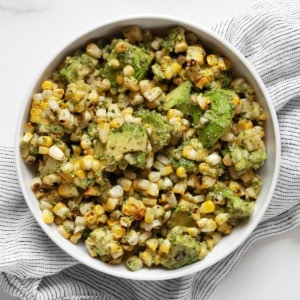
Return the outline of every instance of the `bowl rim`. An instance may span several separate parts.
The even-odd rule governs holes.
[[[29,88],[23,99],[19,114],[16,128],[14,149],[16,158],[15,162],[19,183],[26,202],[33,216],[41,228],[54,243],[67,254],[81,263],[97,271],[122,278],[137,280],[165,280],[177,278],[195,273],[203,270],[221,261],[232,253],[247,240],[261,220],[270,203],[273,194],[275,190],[279,174],[281,151],[280,134],[277,116],[274,107],[267,90],[261,78],[257,72],[247,59],[243,56],[241,52],[226,40],[211,30],[197,22],[192,22],[186,19],[167,15],[155,14],[135,14],[119,17],[111,18],[95,24],[84,30],[78,33],[57,49],[40,69],[41,71],[33,77],[32,83]],[[134,22],[141,19],[154,20],[163,20],[170,23],[170,26],[177,24],[196,29],[222,45],[236,57],[243,62],[243,63],[253,76],[261,91],[264,97],[269,110],[273,128],[276,148],[273,177],[267,197],[258,214],[255,220],[248,224],[244,234],[240,237],[217,258],[210,263],[206,263],[204,258],[200,264],[194,263],[187,266],[187,268],[181,268],[173,270],[168,270],[168,273],[156,274],[155,277],[149,269],[149,276],[145,275],[141,276],[138,272],[119,272],[118,269],[110,268],[105,268],[105,271],[95,267],[92,262],[87,262],[78,255],[73,253],[68,245],[63,243],[59,243],[49,230],[48,225],[44,223],[40,215],[38,216],[34,209],[32,197],[27,194],[25,184],[22,176],[21,159],[19,148],[20,138],[22,131],[24,113],[37,83],[54,60],[63,52],[78,41],[96,30],[100,30],[105,26],[116,26],[121,22]]]

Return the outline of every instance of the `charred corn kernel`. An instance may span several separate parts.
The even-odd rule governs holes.
[[[206,200],[208,201],[203,202],[200,207],[200,213],[207,214],[214,212],[216,207],[215,206],[214,202],[211,200]]]
[[[218,64],[218,59],[217,55],[213,54],[208,54],[210,55],[207,55],[206,59],[209,66],[214,66]]]
[[[109,197],[105,204],[105,210],[109,211],[113,211],[117,206],[119,203],[119,202],[118,198],[110,197]]]
[[[144,251],[139,253],[139,257],[143,262],[146,266],[151,267],[153,263],[153,258],[150,252],[146,250]]]
[[[58,190],[59,195],[63,197],[63,198],[67,198],[78,197],[79,195],[79,193],[76,187],[70,184],[64,183],[63,183],[59,185]]]
[[[52,224],[54,221],[54,216],[53,212],[48,209],[44,209],[42,213],[43,221],[47,224]]]
[[[252,128],[253,128],[253,124],[251,120],[250,120],[243,119],[239,121],[237,127],[238,125],[238,129],[241,130],[246,130]]]
[[[105,212],[104,207],[102,205],[98,204],[96,204],[93,209],[94,211],[97,215],[98,216],[103,215]]]
[[[222,160],[222,161],[225,166],[232,166],[233,164],[230,153],[226,153]]]
[[[71,232],[68,231],[63,224],[59,225],[58,224],[57,229],[58,233],[66,239],[69,239],[70,235],[71,237]]]
[[[99,59],[101,57],[102,53],[101,49],[94,43],[89,43],[88,45],[87,43],[86,49],[86,53],[90,56],[94,58]]]
[[[93,186],[88,186],[84,192],[83,191],[83,196],[86,197],[99,197],[101,195],[101,191],[99,187]]]
[[[155,252],[157,250],[159,243],[157,239],[153,238],[149,239],[146,242],[146,247],[153,252]]]
[[[35,177],[31,180],[30,185],[32,190],[35,190],[39,189],[42,185],[42,179],[39,177]]]
[[[62,177],[59,175],[54,173],[52,174],[51,174],[44,176],[42,180],[44,185],[51,186],[55,184],[58,184],[62,182]]]
[[[85,222],[89,225],[95,225],[97,221],[97,217],[98,217],[94,210],[91,210],[87,212],[86,213],[84,216]]]
[[[240,191],[241,186],[240,185],[238,182],[234,181],[230,181],[229,183],[229,187],[231,191],[236,192]]]
[[[52,145],[49,149],[48,155],[54,159],[58,161],[63,161],[65,159],[65,155],[63,151],[57,146],[56,145]]]
[[[118,224],[120,224],[120,220],[116,220],[116,219],[109,218],[106,223],[107,225],[110,229],[114,226]]]
[[[204,57],[205,53],[204,49],[200,46],[188,46],[186,52],[186,60],[189,61],[195,61],[199,63],[200,65],[204,63]]]
[[[223,225],[224,223],[228,221],[229,217],[229,214],[227,213],[218,213],[215,218],[215,223],[216,221],[217,226]]]
[[[69,217],[70,213],[71,213],[69,208],[63,203],[62,202],[58,202],[54,207],[52,211],[53,213],[59,217],[64,220],[65,219],[68,217]]]
[[[160,169],[160,175],[163,176],[167,176],[173,173],[174,171],[173,167],[170,165],[168,166],[166,166]]]
[[[183,195],[185,192],[187,188],[187,182],[185,180],[181,180],[179,181],[173,186],[172,191],[172,192],[176,194],[176,193],[181,194]]]
[[[53,82],[48,80],[47,80],[43,82],[41,86],[42,90],[52,90],[54,86]]]
[[[194,227],[185,227],[184,230],[184,232],[188,233],[191,237],[197,237],[197,236],[200,232],[198,228]]]
[[[200,220],[196,221],[196,223],[199,228],[201,232],[211,232],[215,231],[216,227],[216,222],[214,220],[206,218],[201,218]]]
[[[72,234],[69,239],[73,244],[76,244],[80,239],[82,235],[82,234],[78,232],[79,233]]]
[[[117,225],[113,225],[111,228],[112,235],[115,240],[119,240],[120,239],[125,235],[126,231],[126,229],[119,224],[115,224]]]

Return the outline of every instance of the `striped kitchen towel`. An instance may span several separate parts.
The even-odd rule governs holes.
[[[97,272],[79,263],[59,249],[42,231],[32,216],[22,196],[15,171],[13,149],[0,147],[0,264],[0,284],[7,292],[25,300],[42,299],[120,299],[124,300],[139,299],[207,299],[219,283],[235,266],[252,243],[261,238],[283,232],[292,228],[300,223],[300,59],[300,0],[262,2],[243,13],[214,27],[213,30],[239,49],[258,71],[266,85],[278,115],[282,141],[282,161],[278,183],[272,200],[263,220],[244,244],[222,261],[199,273],[171,280],[146,282],[120,279]]]

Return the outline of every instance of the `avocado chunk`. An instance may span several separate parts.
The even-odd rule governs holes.
[[[248,169],[257,169],[261,166],[262,166],[267,157],[267,155],[264,149],[259,149],[252,151],[251,152],[235,143],[232,143],[229,147],[230,152],[232,160],[234,167],[237,171],[245,171]]]
[[[209,91],[204,93],[204,96],[209,98],[211,102],[210,108],[206,110],[203,116],[208,120],[207,124],[202,127],[197,129],[197,135],[200,141],[205,148],[208,148],[214,145],[218,140],[227,130],[231,123],[233,115],[233,108],[232,99],[237,96],[233,91],[220,89]]]
[[[177,107],[184,103],[186,103],[190,95],[190,92],[192,87],[192,83],[189,81],[185,81],[178,86],[169,93],[166,96],[165,102],[163,106],[163,109],[166,111],[173,107]]]
[[[85,241],[86,248],[93,257],[98,255],[101,259],[107,260],[108,259],[112,259],[111,252],[110,250],[112,246],[120,246],[119,242],[113,239],[113,235],[111,231],[108,227],[104,226],[105,227],[99,227],[93,230]]]
[[[197,207],[196,205],[192,203],[185,200],[181,199],[178,204],[167,223],[167,226],[170,228],[177,226],[191,227],[196,226],[194,221],[192,217],[192,212],[195,207]]]
[[[131,65],[134,70],[134,77],[139,81],[145,78],[152,61],[153,57],[151,53],[143,48],[133,45],[128,42],[121,39],[117,41],[115,45],[122,44],[124,51],[116,51],[115,46],[112,50],[108,58],[108,62],[114,59],[117,59],[119,63],[118,67],[114,66],[114,68],[107,63],[105,63],[104,67],[100,69],[100,72],[103,77],[109,79],[112,87],[117,87],[116,79],[117,75],[121,72],[126,65]]]
[[[126,123],[121,127],[110,131],[106,145],[105,154],[113,156],[118,161],[125,153],[138,152],[140,151],[145,152],[148,139],[146,129],[142,126],[138,124],[130,123]]]
[[[235,196],[233,192],[229,188],[224,186],[224,187],[220,186],[215,189],[213,193],[218,196],[220,196],[226,200],[227,200],[227,204],[226,205],[231,219],[244,219],[250,217],[252,213],[254,205],[254,203],[249,201],[246,201],[237,196]]]
[[[205,244],[198,241],[189,235],[184,232],[184,227],[180,226],[176,226],[168,233],[167,238],[170,241],[171,245],[169,253],[161,257],[161,264],[165,267],[169,269],[175,269],[194,262],[203,258],[208,252],[207,248]]]
[[[144,110],[140,110],[134,113],[135,117],[137,117],[142,118],[143,122],[146,126],[150,126],[151,130],[150,141],[152,145],[154,153],[155,152],[156,152],[169,144],[171,137],[172,128],[165,120],[161,114],[154,111]]]
[[[73,57],[67,57],[64,62],[63,66],[60,70],[59,74],[60,74],[61,78],[69,83],[84,79],[85,77],[93,71],[98,62],[98,60],[94,58],[91,57],[85,53],[81,53],[83,54],[74,55]]]

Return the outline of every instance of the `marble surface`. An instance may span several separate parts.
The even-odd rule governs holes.
[[[35,78],[51,56],[66,43],[71,40],[79,33],[101,21],[120,16],[142,14],[159,14],[176,16],[196,22],[208,27],[237,14],[261,0],[247,0],[243,1],[235,0],[191,1],[167,0],[163,1],[159,0],[144,1],[140,0],[114,1],[107,2],[92,0],[0,0],[0,52],[1,56],[0,65],[0,84],[1,88],[0,99],[1,106],[0,113],[0,145],[12,147],[14,143],[15,125],[17,121],[19,109],[24,97]],[[288,299],[295,300],[300,298],[300,287],[299,283],[300,273],[300,228],[298,227],[286,233],[255,242],[229,276],[219,285],[210,298],[210,300],[269,299]],[[11,297],[0,289],[0,300],[16,299]]]

